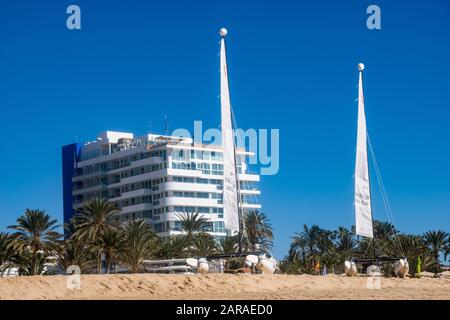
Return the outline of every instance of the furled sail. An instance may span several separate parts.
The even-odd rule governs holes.
[[[358,107],[357,147],[356,156],[355,179],[355,203],[356,225],[356,234],[366,237],[373,238],[373,231],[371,205],[371,197],[369,177],[368,157],[367,148],[367,137],[366,120],[364,106],[363,83],[362,76],[362,72],[364,68],[364,64],[359,64],[359,84]]]
[[[239,220],[237,194],[236,165],[235,155],[234,136],[231,117],[231,108],[229,88],[227,63],[226,58],[225,40],[226,30],[221,28],[220,33],[222,35],[220,56],[221,88],[221,120],[222,140],[224,167],[224,183],[223,194],[224,218],[225,228],[230,229],[232,234],[234,234],[239,231]]]

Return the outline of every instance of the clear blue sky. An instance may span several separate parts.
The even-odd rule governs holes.
[[[155,131],[163,132],[165,113],[172,128],[192,127],[194,120],[204,120],[205,126],[217,127],[220,120],[219,81],[219,27],[226,26],[230,32],[227,38],[232,100],[239,126],[245,128],[279,128],[281,137],[280,171],[278,175],[262,178],[262,203],[273,224],[276,238],[275,255],[281,257],[287,252],[291,236],[306,223],[331,228],[353,224],[353,179],[356,133],[357,62],[365,62],[365,89],[368,126],[398,228],[405,232],[420,233],[430,229],[450,229],[450,6],[449,0],[419,1],[305,1],[193,1],[29,1],[17,0],[0,3],[0,123],[1,127],[0,170],[0,230],[13,223],[25,208],[40,208],[62,220],[61,145],[94,139],[99,132],[108,129],[144,133],[151,121]],[[77,3],[82,9],[82,31],[69,31],[65,25],[67,5]],[[380,5],[382,15],[382,29],[370,31],[366,27],[366,7],[371,4]],[[375,218],[386,219],[378,191],[374,188]]]

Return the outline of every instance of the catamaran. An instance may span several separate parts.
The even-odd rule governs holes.
[[[222,141],[224,168],[223,203],[225,215],[224,218],[225,227],[238,236],[238,253],[231,255],[235,257],[240,256],[245,257],[245,264],[256,267],[261,273],[274,273],[278,268],[278,262],[271,256],[261,252],[245,253],[242,252],[243,241],[247,239],[245,232],[245,221],[242,209],[240,194],[240,187],[236,156],[235,132],[233,126],[233,122],[228,75],[225,39],[228,33],[227,29],[222,28],[218,31],[221,37],[220,46],[220,86],[221,108],[221,121]],[[230,255],[217,255],[208,258],[228,258]]]
[[[223,272],[223,260],[227,259],[240,257],[245,258],[244,264],[250,268],[239,268],[236,272],[245,272],[242,270],[252,270],[257,269],[264,274],[274,274],[278,269],[278,263],[272,256],[261,252],[243,252],[243,242],[247,240],[245,226],[245,221],[242,209],[240,193],[240,186],[236,155],[235,131],[236,126],[232,112],[229,85],[226,53],[225,38],[228,32],[226,28],[222,28],[218,31],[221,37],[220,46],[220,86],[221,108],[221,122],[224,175],[223,192],[224,222],[226,229],[230,230],[231,236],[238,236],[238,248],[236,253],[230,254],[217,254],[205,257],[200,257],[181,259],[177,259],[177,263],[182,260],[183,265],[176,267],[172,267],[172,260],[162,261],[171,265],[167,267],[162,267],[163,271],[175,269],[183,271],[187,268],[191,268],[202,274],[210,272],[210,268],[209,263],[220,265],[219,271]],[[148,261],[150,264],[155,262]]]
[[[363,76],[364,64],[360,63],[358,65],[359,74],[358,95],[358,114],[357,137],[356,159],[355,172],[355,188],[354,193],[355,219],[356,235],[372,239],[372,244],[373,254],[371,258],[361,258],[350,261],[345,261],[345,273],[349,276],[355,276],[357,273],[356,263],[366,264],[371,263],[377,265],[386,262],[395,262],[394,271],[398,277],[403,277],[409,272],[409,265],[407,259],[405,258],[378,256],[376,252],[376,246],[373,229],[372,203],[367,144],[368,140],[366,121],[364,96],[363,87]]]

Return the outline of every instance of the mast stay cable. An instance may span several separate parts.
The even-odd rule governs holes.
[[[243,225],[244,229],[242,235],[245,238],[247,245],[250,245],[250,240],[249,240],[245,226],[245,217],[246,216],[242,215]],[[239,128],[234,114],[233,106],[231,104],[231,109],[232,121],[235,129]],[[240,135],[236,134],[235,133],[236,138],[238,141],[238,145],[242,145],[245,149],[245,144]],[[251,198],[256,202],[260,203],[259,200],[260,200],[258,196],[256,195],[250,194]],[[263,223],[263,232],[265,235],[266,239],[269,239],[268,234],[269,234]],[[247,160],[245,156],[244,155],[243,160],[243,161],[246,167],[249,168],[249,165],[247,165]],[[272,255],[272,250],[271,246],[268,247],[270,255]],[[239,187],[238,185],[239,189],[240,191],[240,186]],[[240,180],[239,183],[240,184]]]
[[[380,187],[380,191],[382,198],[383,204],[389,221],[394,227],[396,226],[394,218],[385,187],[382,179],[381,174],[375,154],[368,132],[367,133],[367,139],[372,160],[374,166],[379,187]],[[394,242],[397,246],[403,256],[405,256],[400,240],[397,234],[393,231]]]

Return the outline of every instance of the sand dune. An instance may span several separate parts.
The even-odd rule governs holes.
[[[0,278],[0,299],[446,299],[450,299],[450,277],[411,279],[381,278],[381,289],[367,289],[367,277],[348,278],[344,276],[274,275],[233,275],[223,274],[195,275],[171,275],[149,274],[117,275],[81,275],[81,290],[69,290],[66,286],[67,276],[40,276],[9,278]]]

